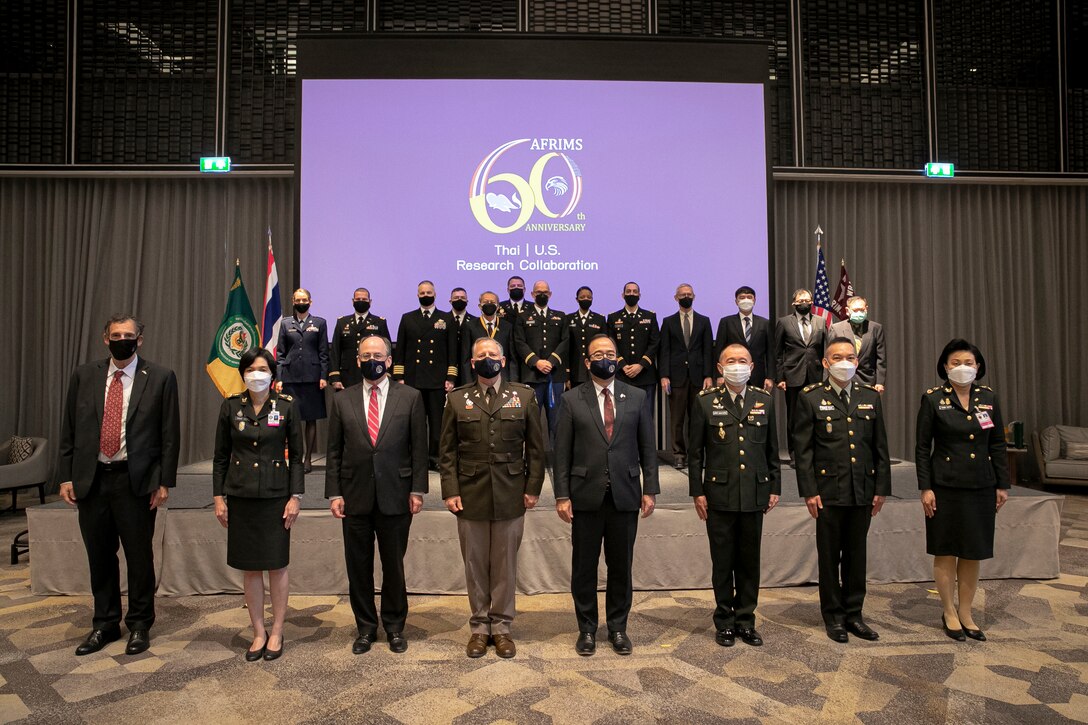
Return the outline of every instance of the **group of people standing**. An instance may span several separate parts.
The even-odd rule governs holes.
[[[592,311],[593,291],[583,286],[576,294],[579,310],[567,316],[550,308],[550,287],[538,280],[527,304],[524,281],[514,277],[504,303],[491,291],[479,295],[480,317],[468,314],[466,290],[452,292],[453,313],[436,309],[434,285],[425,281],[417,287],[420,307],[402,316],[394,349],[385,320],[372,314],[368,290],[354,291],[354,314],[337,319],[330,348],[325,321],[309,314],[310,294],[301,288],[293,294],[294,314],[284,319],[276,351],[248,350],[238,366],[247,391],[223,401],[216,432],[213,477],[216,516],[228,531],[228,564],[242,570],[254,637],[245,658],[272,660],[282,655],[290,539],[314,446],[313,422],[326,415],[324,386],[333,385],[324,491],[332,515],[342,520],[350,597],[358,631],[351,651],[367,653],[383,628],[391,651],[405,652],[408,604],[403,565],[412,517],[422,509],[430,468],[438,468],[445,507],[456,516],[471,613],[466,655],[514,657],[515,571],[526,511],[535,507],[550,466],[558,516],[572,527],[572,588],[579,655],[593,655],[598,631],[597,571],[602,545],[607,569],[605,616],[610,644],[619,655],[633,651],[626,625],[632,602],[632,565],[638,518],[652,515],[660,488],[652,409],[659,386],[670,401],[673,464],[687,471],[696,514],[706,522],[713,568],[715,640],[722,646],[763,644],[755,625],[762,522],[782,494],[774,385],[785,390],[790,445],[800,493],[817,525],[820,606],[828,636],[836,641],[879,638],[864,620],[866,532],[890,491],[890,465],[881,400],[886,364],[882,329],[868,319],[865,299],[850,299],[851,319],[829,329],[811,314],[811,292],[797,290],[792,312],[774,325],[752,313],[756,292],[743,286],[734,295],[740,313],[723,318],[711,337],[709,319],[693,311],[695,291],[686,283],[675,290],[679,310],[658,327],[655,313],[640,308],[638,284],[623,287],[624,307],[606,317]],[[129,314],[110,318],[102,337],[111,357],[78,367],[69,385],[59,459],[62,498],[77,507],[89,559],[95,606],[93,630],[75,653],[88,655],[120,637],[121,606],[116,551],[120,541],[129,563],[128,654],[146,650],[155,613],[151,541],[155,512],[175,483],[180,433],[175,374],[137,357],[144,326]],[[992,390],[975,382],[986,372],[981,352],[965,340],[952,340],[937,361],[940,384],[924,394],[918,416],[916,464],[945,633],[956,639],[986,638],[971,616],[980,560],[993,556],[994,518],[1009,489],[1001,413]],[[382,564],[381,609],[374,604],[374,541]],[[266,628],[264,572],[268,571],[273,620]]]

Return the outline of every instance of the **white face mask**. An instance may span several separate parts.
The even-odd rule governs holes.
[[[839,381],[849,382],[854,377],[856,370],[856,365],[848,360],[842,360],[831,365],[829,369],[833,378]]]
[[[751,365],[742,363],[737,363],[724,366],[722,372],[724,379],[733,386],[738,386],[746,384],[750,378],[751,374]]]
[[[246,386],[251,392],[258,393],[266,391],[270,387],[272,376],[270,372],[262,371],[251,371],[244,374],[244,379]]]
[[[738,300],[737,305],[740,311],[747,313],[751,311],[754,307],[754,301],[747,299],[743,299],[739,301]]]
[[[948,379],[952,382],[961,385],[966,385],[971,383],[975,380],[977,373],[977,369],[969,365],[960,365],[947,371]]]

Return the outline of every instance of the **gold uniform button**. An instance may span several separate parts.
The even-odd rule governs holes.
[[[739,436],[739,441],[742,442],[744,441],[744,437],[743,436]]]
[[[973,419],[971,415],[967,415],[967,420],[970,421]]]
[[[950,461],[950,457],[947,457],[946,455],[945,461],[948,462]]]
[[[855,449],[855,444],[851,443],[849,446],[850,449],[853,450]]]
[[[851,463],[856,463],[856,459],[855,457],[851,457]]]
[[[740,464],[739,469],[741,470],[745,470],[745,464]]]
[[[742,456],[746,455],[745,454],[745,452],[743,449],[739,451],[739,455]]]
[[[852,418],[851,417],[847,417],[847,422],[850,423],[852,422]]]
[[[711,480],[713,481],[711,482],[716,482],[716,476],[712,476]]]
[[[974,440],[975,437],[974,434],[969,434],[969,440]]]
[[[972,459],[976,459],[974,458],[976,457],[974,453],[971,453],[969,457]]]
[[[827,416],[826,419],[826,421],[830,422],[833,419],[829,416]]]
[[[258,462],[254,462],[253,466],[254,468],[258,468],[259,467],[259,463]]]
[[[821,475],[825,475],[826,474],[826,470],[825,469],[821,469],[820,472]]]
[[[851,431],[848,431],[849,436],[854,436],[855,434],[853,430],[849,430]]]

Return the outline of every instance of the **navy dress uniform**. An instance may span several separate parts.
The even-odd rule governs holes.
[[[282,318],[275,354],[278,369],[276,380],[283,383],[284,390],[292,396],[297,413],[304,422],[326,418],[325,396],[319,385],[319,381],[328,379],[330,365],[329,348],[326,321],[322,318],[307,314],[301,321],[295,314]]]
[[[820,601],[825,626],[848,625],[861,622],[866,583],[866,544],[875,496],[890,495],[890,461],[880,395],[872,386],[855,381],[849,385],[845,402],[830,380],[805,386],[797,400],[792,433],[799,493],[805,499],[819,495],[823,506],[816,520]]]
[[[365,337],[378,336],[391,340],[386,319],[369,313],[363,315],[354,313],[337,319],[332,338],[332,368],[328,377],[330,383],[340,382],[345,388],[362,382],[362,374],[358,364],[358,345]]]
[[[915,457],[919,490],[933,490],[937,504],[934,516],[926,519],[927,554],[938,556],[951,556],[972,560],[992,559],[996,516],[995,489],[1010,489],[1003,421],[996,394],[988,386],[973,384],[970,391],[970,405],[965,410],[951,384],[928,389],[923,396],[917,418]]]
[[[656,367],[660,341],[660,331],[655,312],[640,307],[633,313],[624,308],[607,315],[607,331],[616,344],[619,366],[616,374],[617,379],[640,388],[646,392],[646,404],[652,420],[654,411],[654,402],[657,396],[657,372]],[[623,366],[641,364],[644,369],[634,378],[629,378],[623,372]]]
[[[579,310],[566,316],[566,323],[568,331],[568,351],[565,356],[569,370],[569,380],[571,389],[591,379],[584,362],[587,357],[589,341],[599,334],[607,334],[605,316],[599,313],[591,311],[584,313]]]
[[[462,354],[465,339],[469,329],[473,327],[478,320],[476,316],[466,311],[462,312],[459,320],[456,312],[450,312],[456,333],[455,338],[455,353],[457,357],[456,363],[458,371],[457,382],[461,384],[469,383],[474,379],[470,369],[466,370],[466,362],[469,358]]]
[[[520,316],[514,329],[514,342],[517,357],[520,362],[520,382],[530,385],[535,392],[538,405],[546,410],[550,438],[554,436],[558,418],[557,413],[567,376],[568,331],[565,314],[549,307],[543,310],[531,304]],[[544,374],[535,367],[539,360],[546,360],[553,365],[550,373]]]
[[[456,346],[456,326],[449,312],[431,308],[430,310],[416,309],[403,315],[400,321],[394,355],[393,378],[419,390],[422,396],[428,423],[429,458],[432,469],[437,467],[439,437],[446,394],[445,382],[455,383],[458,375],[457,365],[458,353]]]
[[[701,391],[696,398],[691,414],[688,453],[689,494],[693,497],[705,497],[707,506],[706,523],[712,563],[712,579],[716,603],[713,619],[717,631],[733,630],[746,631],[754,627],[760,579],[760,552],[763,518],[772,495],[781,495],[781,485],[774,398],[760,387],[745,386],[738,405],[734,400],[736,394],[722,386]]]
[[[289,562],[290,530],[283,527],[283,513],[290,496],[304,494],[302,422],[290,394],[277,394],[273,389],[259,412],[255,412],[248,391],[228,397],[222,402],[216,429],[212,479],[213,495],[226,497],[228,506],[227,563],[234,568],[247,571],[264,571],[285,568]]]

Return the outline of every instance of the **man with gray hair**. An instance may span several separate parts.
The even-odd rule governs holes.
[[[511,630],[515,607],[517,557],[523,533],[525,510],[535,507],[544,481],[544,437],[533,388],[504,380],[500,374],[506,363],[503,347],[491,337],[480,337],[473,345],[471,361],[476,382],[455,388],[447,397],[439,446],[442,495],[448,510],[457,517],[457,527],[465,568],[466,587],[471,611],[470,636],[465,652],[469,658],[483,657],[492,641],[499,657],[510,658],[517,654]]]

